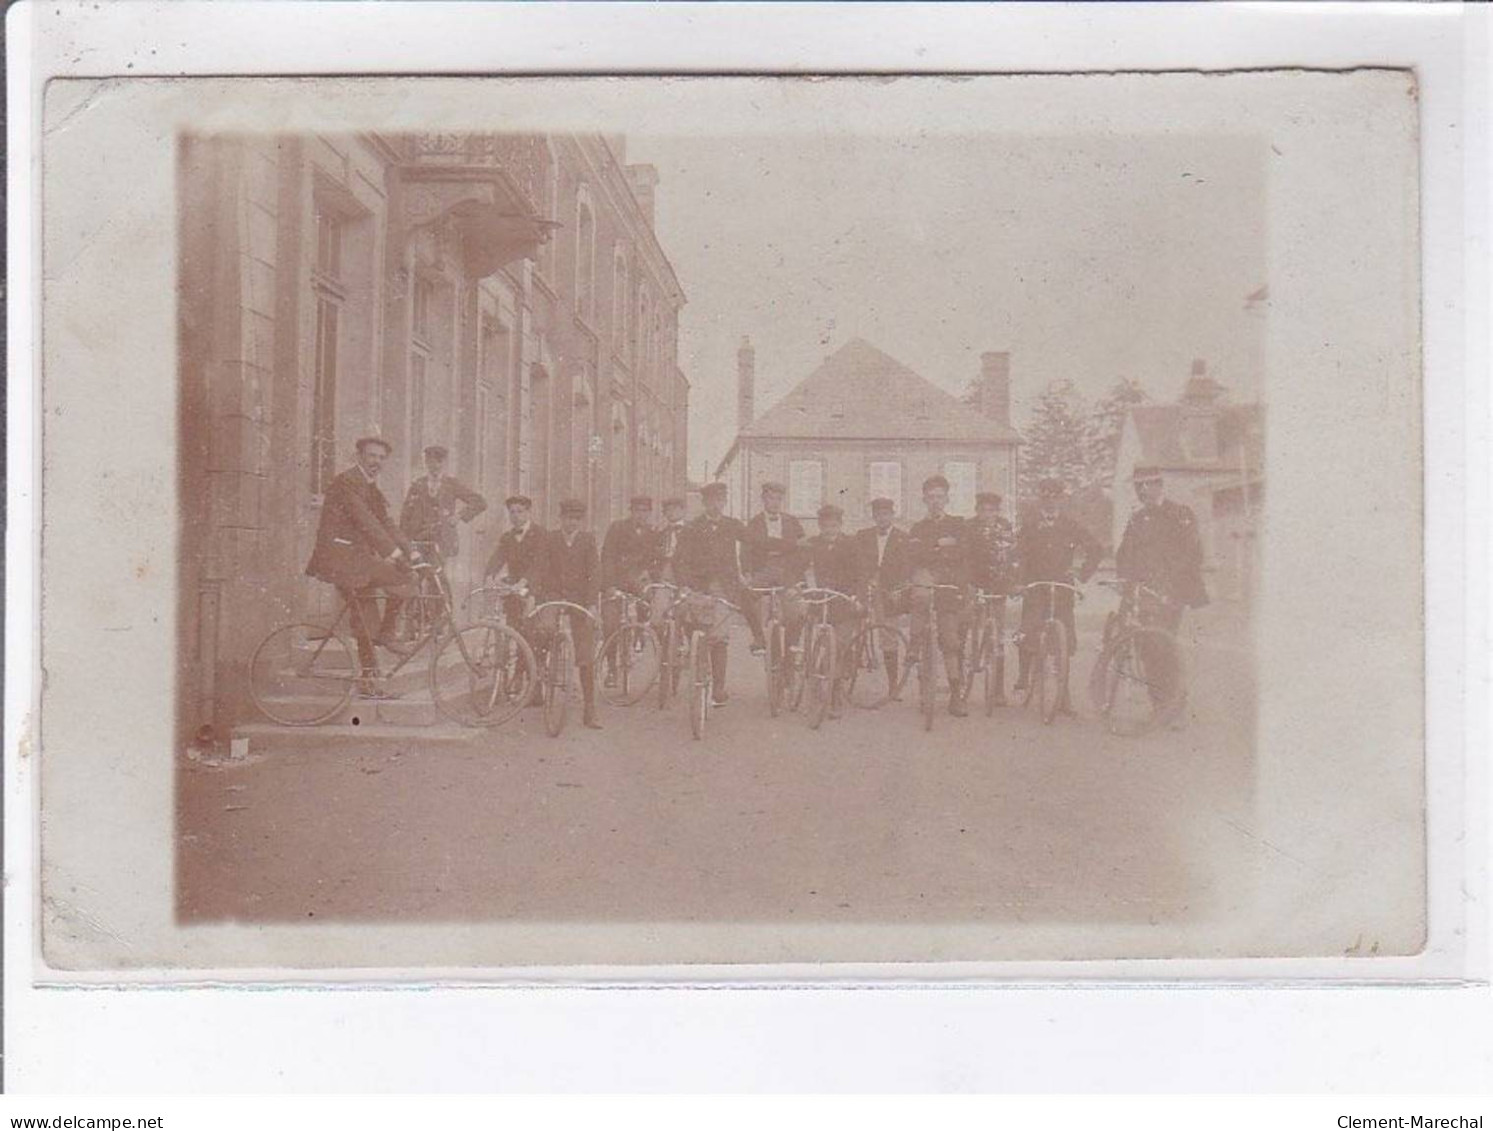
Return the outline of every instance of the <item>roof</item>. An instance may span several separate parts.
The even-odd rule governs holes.
[[[739,438],[883,439],[948,440],[1018,444],[1022,440],[1015,430],[986,417],[859,337],[834,352],[774,406],[740,431]]]
[[[1208,415],[1217,415],[1218,458],[1199,459],[1189,455],[1182,444],[1183,422],[1188,409],[1181,405],[1142,405],[1133,407],[1130,412],[1140,446],[1139,465],[1153,465],[1169,470],[1209,470],[1225,467],[1237,468],[1241,460],[1241,448],[1245,463],[1252,468],[1260,468],[1263,457],[1263,413],[1260,404],[1223,405]]]

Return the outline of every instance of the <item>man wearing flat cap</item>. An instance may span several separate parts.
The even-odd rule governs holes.
[[[752,631],[755,646],[761,647],[761,627],[741,578],[739,566],[739,547],[745,536],[744,523],[723,513],[728,491],[724,483],[714,482],[705,485],[701,491],[704,512],[686,525],[676,557],[678,581],[689,588],[722,597],[741,610]],[[726,703],[727,639],[713,640],[710,651],[714,685],[714,704],[720,706]]]
[[[359,693],[365,697],[391,697],[376,688],[377,666],[375,645],[393,642],[396,619],[403,601],[416,593],[409,564],[420,559],[401,530],[391,520],[388,501],[376,483],[383,463],[393,448],[380,437],[366,437],[356,441],[356,464],[332,479],[323,497],[315,549],[304,572],[334,585],[348,606],[359,659]],[[385,603],[380,616],[377,594],[382,589]]]
[[[651,571],[654,580],[672,585],[678,582],[676,561],[686,528],[685,517],[687,506],[684,497],[672,496],[662,500],[663,524],[654,534],[653,552]],[[652,599],[651,615],[661,620],[673,599],[668,590],[654,589]]]
[[[446,474],[448,451],[444,446],[432,445],[424,448],[426,475],[416,479],[410,486],[401,511],[400,528],[411,542],[432,544],[446,561],[454,560],[460,550],[456,522],[470,523],[488,507],[486,499],[456,478]]]
[[[543,558],[536,572],[536,584],[540,601],[564,601],[588,610],[596,605],[599,588],[599,568],[595,537],[582,528],[586,507],[579,499],[566,499],[559,504],[560,528],[548,536]],[[583,723],[587,728],[601,729],[596,714],[594,668],[596,646],[592,619],[580,611],[569,609],[549,609],[540,613],[539,633],[546,638],[552,638],[558,627],[558,616],[563,615],[569,620],[583,700]]]
[[[853,539],[843,533],[843,510],[834,504],[820,506],[817,515],[819,532],[805,543],[805,553],[811,586],[833,590],[852,600],[832,598],[825,607],[826,618],[834,626],[838,653],[836,660],[837,670],[841,670],[859,615],[859,606],[853,602],[863,599],[867,580],[865,557]],[[838,717],[841,706],[837,681],[829,708],[831,717]]]
[[[1036,510],[1024,516],[1018,536],[1016,552],[1019,564],[1019,582],[1024,586],[1039,582],[1074,583],[1075,557],[1082,559],[1076,577],[1079,584],[1087,582],[1096,570],[1104,549],[1082,524],[1063,512],[1067,489],[1059,479],[1045,478],[1038,483]],[[1070,590],[1042,587],[1028,591],[1022,600],[1021,637],[1018,647],[1019,672],[1015,690],[1024,691],[1030,686],[1030,672],[1041,628],[1050,607],[1067,632],[1070,656],[1078,644],[1074,614],[1074,595]],[[1067,686],[1061,690],[1058,710],[1073,713]]]
[[[965,717],[962,642],[968,619],[965,593],[970,581],[971,550],[965,519],[946,513],[950,487],[944,475],[934,475],[925,480],[922,493],[928,515],[912,527],[914,569],[911,579],[913,635],[917,637],[927,630],[926,598],[931,586],[952,586],[958,589],[931,589],[937,611],[938,641],[949,686],[949,713],[956,717]]]
[[[1015,535],[1012,525],[1002,514],[1002,496],[996,492],[982,491],[975,496],[976,516],[968,525],[972,558],[972,583],[975,589],[996,596],[991,609],[997,641],[1004,638],[1007,595],[1012,583],[1011,573],[1015,555]],[[996,692],[994,701],[997,705],[1005,703],[1005,649],[1004,645],[996,647],[994,659]]]
[[[782,510],[787,491],[781,483],[767,482],[761,486],[762,510],[747,523],[741,557],[747,585],[758,588],[789,587],[797,584],[802,578],[801,550],[805,532],[800,520]],[[787,643],[790,648],[797,645],[803,621],[803,608],[796,594],[790,590],[782,594],[780,600]],[[761,603],[754,594],[751,603],[760,623]],[[761,644],[761,630],[753,629],[754,644]]]
[[[603,629],[604,637],[609,637],[621,623],[625,601],[639,595],[650,580],[656,552],[656,533],[652,526],[653,498],[639,494],[631,499],[628,516],[612,522],[606,531],[600,557]],[[606,657],[606,683],[609,688],[615,684],[615,656]],[[615,591],[626,596],[622,599],[612,596]]]
[[[536,577],[545,555],[547,532],[532,520],[532,500],[526,495],[513,495],[504,500],[511,526],[501,536],[486,566],[485,575],[488,580],[527,586],[532,592],[536,587]],[[523,602],[519,597],[504,597],[503,606],[510,625],[523,630]]]
[[[901,588],[910,578],[913,568],[913,544],[909,535],[895,524],[896,504],[891,498],[879,497],[869,502],[874,525],[856,533],[855,540],[863,558],[863,573],[866,579],[873,618],[877,623],[895,623],[907,610],[907,599]],[[893,699],[901,699],[898,689],[900,656],[893,646],[883,653]],[[895,644],[896,636],[887,633],[883,643]]]
[[[1209,603],[1202,576],[1203,552],[1195,515],[1190,507],[1165,499],[1163,471],[1155,467],[1138,465],[1133,474],[1133,486],[1139,503],[1128,521],[1115,557],[1117,578],[1145,586],[1137,594],[1137,614],[1142,624],[1176,634],[1185,607],[1200,607]],[[1149,662],[1158,675],[1151,690],[1155,702],[1171,702],[1180,673],[1176,671],[1171,656],[1156,655]]]

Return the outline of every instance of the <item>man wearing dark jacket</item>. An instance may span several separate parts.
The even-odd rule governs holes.
[[[546,555],[547,531],[531,520],[532,500],[525,495],[512,495],[505,502],[511,528],[503,533],[486,566],[485,575],[489,582],[495,581],[527,586],[532,591],[536,590],[535,579]],[[509,595],[503,599],[503,609],[510,626],[525,632],[523,599]]]
[[[800,520],[782,510],[786,494],[785,488],[780,483],[766,482],[761,487],[762,510],[747,523],[741,553],[742,567],[748,585],[757,588],[792,587],[802,579],[803,563],[801,553],[805,532]],[[792,590],[781,593],[780,599],[787,644],[791,648],[797,644],[803,621],[803,607]],[[762,644],[761,602],[754,593],[750,600],[752,616],[748,618],[755,646]]]
[[[356,442],[356,464],[331,481],[323,497],[315,549],[305,571],[308,575],[333,584],[348,605],[360,663],[359,693],[366,697],[383,697],[372,682],[377,675],[375,644],[391,641],[400,604],[416,592],[408,563],[417,559],[403,533],[390,520],[388,501],[376,483],[382,464],[393,448],[378,437],[366,437]],[[386,594],[381,618],[377,599],[379,589]]]
[[[456,522],[469,523],[487,509],[486,499],[454,477],[445,474],[448,451],[443,446],[431,445],[424,450],[427,475],[414,480],[407,492],[400,517],[400,528],[411,542],[433,543],[446,561],[454,560],[459,550]]]
[[[1164,499],[1164,481],[1159,468],[1136,467],[1132,480],[1140,505],[1130,516],[1115,558],[1118,579],[1143,584],[1147,589],[1136,594],[1137,614],[1142,624],[1161,628],[1174,635],[1178,630],[1184,607],[1201,607],[1209,603],[1202,577],[1203,553],[1195,516],[1190,507]],[[1159,653],[1146,661],[1157,673],[1152,692],[1156,702],[1170,702],[1179,676],[1172,656]]]
[[[928,515],[912,527],[914,569],[911,578],[913,596],[912,615],[914,638],[927,630],[927,594],[932,586],[952,586],[958,589],[932,588],[932,597],[937,610],[938,640],[949,685],[949,713],[956,717],[966,717],[962,656],[963,635],[967,626],[967,604],[965,593],[970,581],[972,557],[965,520],[946,512],[949,495],[949,482],[943,475],[934,475],[923,483],[923,496]]]
[[[616,520],[607,529],[600,554],[601,588],[604,592],[601,608],[604,637],[610,637],[621,623],[625,601],[611,596],[613,591],[624,593],[630,598],[639,595],[651,579],[657,553],[657,533],[651,526],[653,503],[652,497],[639,495],[631,499],[628,517]],[[615,656],[608,654],[605,680],[609,688],[615,682]]]
[[[1016,551],[1020,583],[1025,586],[1041,582],[1073,584],[1075,556],[1083,559],[1076,578],[1081,585],[1093,576],[1103,551],[1099,543],[1080,523],[1062,511],[1066,490],[1060,480],[1049,478],[1038,483],[1038,508],[1024,517],[1018,534]],[[1019,672],[1015,690],[1024,691],[1028,686],[1038,637],[1050,606],[1066,630],[1070,657],[1077,643],[1073,592],[1044,586],[1024,591],[1021,620],[1021,638],[1018,648]],[[1072,714],[1068,689],[1063,687],[1058,710]]]
[[[581,529],[586,507],[580,500],[568,499],[560,504],[560,529],[549,535],[535,579],[540,601],[565,601],[589,610],[596,604],[599,588],[599,563],[594,535]],[[587,728],[600,729],[595,703],[594,661],[596,644],[591,618],[575,609],[551,610],[541,612],[539,630],[547,638],[552,638],[558,628],[558,614],[568,617],[583,698],[583,723]]]
[[[745,525],[738,520],[723,513],[728,490],[724,483],[714,482],[705,485],[700,492],[705,511],[686,525],[682,534],[675,564],[678,582],[694,590],[722,597],[743,611],[744,617],[753,628],[755,641],[760,642],[761,630],[754,613],[750,615],[750,595],[741,582],[739,563],[739,547],[745,536]],[[712,641],[710,652],[714,683],[713,702],[718,706],[726,704],[727,640],[723,632]]]
[[[909,535],[895,524],[895,502],[888,498],[876,498],[869,503],[874,525],[856,533],[855,542],[862,560],[862,575],[868,584],[872,618],[879,623],[894,623],[907,609],[906,595],[896,593],[909,579],[913,569],[911,540]],[[883,656],[893,697],[898,698],[900,654],[893,648],[885,651]],[[888,643],[895,643],[895,638],[888,634]]]

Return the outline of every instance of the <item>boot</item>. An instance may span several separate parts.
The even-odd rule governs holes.
[[[587,665],[578,669],[583,699],[583,726],[589,729],[602,729],[596,716],[594,666]]]

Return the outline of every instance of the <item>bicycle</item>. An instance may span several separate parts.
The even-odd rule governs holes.
[[[1048,595],[1044,617],[1041,626],[1036,631],[1037,640],[1028,675],[1029,680],[1023,703],[1029,706],[1035,699],[1042,722],[1049,725],[1055,718],[1067,688],[1073,644],[1063,623],[1057,616],[1056,590],[1063,589],[1073,593],[1075,601],[1083,599],[1083,592],[1068,582],[1038,581],[1023,586],[1021,593],[1023,600],[1032,590],[1045,590]]]
[[[687,591],[681,587],[667,582],[655,582],[645,586],[644,595],[657,590],[667,591],[672,597],[658,624],[653,626],[658,651],[657,706],[662,711],[677,692],[687,658],[688,641],[679,623],[677,612]]]
[[[1090,678],[1089,697],[1113,734],[1133,737],[1143,735],[1173,721],[1186,703],[1184,666],[1178,641],[1172,632],[1152,624],[1143,623],[1141,604],[1148,601],[1164,609],[1172,604],[1166,596],[1140,582],[1100,582],[1121,592],[1120,607],[1106,618],[1099,655]]]
[[[806,715],[810,729],[818,729],[827,713],[833,716],[837,713],[840,700],[840,668],[839,645],[835,628],[828,618],[829,607],[834,600],[845,600],[858,608],[859,603],[856,599],[839,591],[823,587],[804,589],[802,600],[816,610],[817,614],[808,626],[808,641],[805,652],[807,659],[804,668]]]
[[[938,650],[938,636],[937,625],[939,613],[937,608],[936,593],[941,590],[962,593],[963,587],[949,584],[912,582],[906,588],[926,590],[927,614],[926,621],[919,633],[915,633],[910,652],[912,662],[917,666],[919,674],[919,707],[924,719],[924,731],[931,731],[936,709],[936,654]],[[952,673],[949,673],[950,692],[957,695],[957,690],[953,685]]]
[[[863,608],[862,622],[842,655],[844,692],[845,700],[862,709],[877,709],[900,693],[910,663],[907,637],[894,625],[874,619],[869,610]]]
[[[798,655],[787,645],[787,631],[782,605],[782,594],[798,587],[771,586],[767,587],[748,587],[751,592],[760,596],[767,606],[767,614],[763,619],[763,631],[766,642],[764,661],[769,709],[771,717],[777,717],[785,707],[791,710],[797,710],[803,691],[802,671],[798,662]]]
[[[717,642],[717,631],[724,629],[725,618],[741,611],[723,597],[685,590],[679,601],[684,604],[689,625],[689,669],[692,675],[690,710],[691,733],[697,741],[703,738],[709,711],[714,699],[714,679],[710,653],[713,645]],[[710,614],[705,610],[712,606],[725,608],[725,616],[718,616],[707,626],[703,623]]]
[[[601,644],[597,657],[598,666],[605,664],[605,674],[601,689],[602,697],[613,706],[631,706],[641,701],[653,688],[660,676],[661,648],[655,629],[639,615],[639,605],[646,611],[645,596],[638,596],[614,589],[604,600],[619,600],[625,603],[622,621]]]
[[[1006,649],[1013,637],[1005,632],[993,613],[1005,599],[1005,595],[977,590],[973,596],[973,621],[964,636],[963,659],[964,694],[967,702],[977,677],[981,678],[986,716],[993,716],[996,707],[1006,705],[1005,689]]]
[[[443,643],[432,660],[432,692],[438,709],[449,719],[470,727],[492,727],[512,719],[530,703],[538,687],[538,664],[529,642],[520,631],[507,623],[505,600],[518,600],[526,606],[533,602],[525,586],[496,583],[473,588],[467,599],[475,618],[452,633]]]
[[[535,623],[534,636],[539,642],[535,652],[538,661],[539,679],[545,729],[549,737],[558,737],[564,728],[571,700],[574,696],[576,659],[574,638],[569,613],[578,612],[594,623],[598,620],[588,608],[569,601],[550,599],[530,609],[525,620]],[[556,622],[553,630],[542,624],[542,620],[551,609]]]
[[[417,584],[417,595],[405,600],[422,607],[414,614],[422,628],[419,636],[409,645],[390,642],[381,645],[399,658],[387,673],[362,672],[355,645],[340,628],[362,614],[339,589],[339,607],[330,625],[311,622],[293,622],[275,627],[257,645],[250,659],[250,696],[256,707],[272,721],[289,726],[316,726],[338,717],[361,687],[367,698],[394,699],[399,695],[388,691],[388,684],[429,645],[433,648],[429,680],[433,694],[436,678],[435,658],[443,636],[451,627],[451,598],[440,564],[422,561],[411,565]]]

